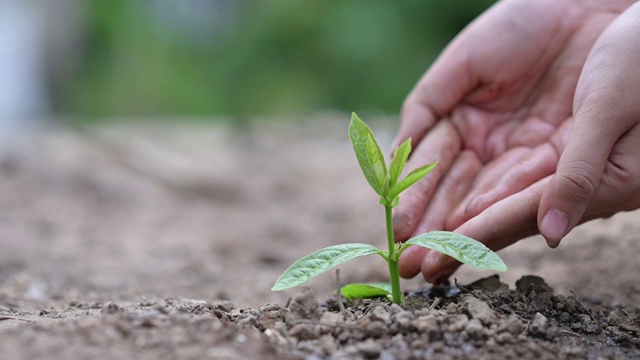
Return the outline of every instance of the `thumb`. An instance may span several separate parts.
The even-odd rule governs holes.
[[[599,184],[613,146],[620,135],[608,118],[591,112],[590,114],[577,114],[566,147],[562,153],[556,171],[543,193],[538,212],[538,228],[549,246],[553,248],[557,247],[564,236],[579,223]]]
[[[619,17],[604,31],[590,52],[577,85],[574,101],[575,117],[572,130],[566,148],[562,154],[555,174],[544,192],[538,212],[538,227],[550,247],[556,247],[560,241],[583,217],[586,208],[598,187],[613,146],[622,136],[638,122],[637,98],[638,90],[637,64],[640,59],[640,48],[637,44],[637,34],[640,30],[640,5],[634,5]],[[612,171],[624,173],[625,169],[615,162],[611,162]]]

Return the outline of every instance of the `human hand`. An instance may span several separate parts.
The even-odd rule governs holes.
[[[546,177],[523,190],[496,202],[455,230],[483,242],[494,250],[503,248],[526,236],[542,232],[550,247],[555,247],[571,228],[577,224],[593,219],[611,216],[617,212],[640,208],[640,108],[640,44],[637,40],[640,33],[640,2],[631,7],[616,19],[599,38],[588,57],[577,86],[573,110],[575,118],[564,123],[552,137],[551,142],[562,154],[555,174]],[[459,265],[455,260],[444,256],[435,255],[431,258],[425,257],[420,266],[426,279],[433,282],[441,281],[451,275]],[[569,220],[558,229],[548,229],[543,219],[551,207],[565,214]]]
[[[394,223],[396,240],[404,241],[413,235],[433,230],[451,230],[497,201],[525,188],[540,179],[553,173],[560,153],[551,142],[552,136],[571,115],[571,104],[579,74],[590,49],[601,32],[625,7],[628,1],[582,1],[578,7],[575,1],[528,1],[509,0],[499,3],[480,17],[455,39],[421,80],[406,100],[403,110],[403,120],[395,145],[411,135],[415,147],[409,167],[440,160],[440,164],[427,178],[405,194],[395,213]],[[403,255],[400,266],[401,275],[410,278],[419,272],[428,250],[409,248]],[[477,197],[505,177],[506,182],[487,197]],[[440,121],[447,114],[450,120]],[[457,210],[464,203],[464,211]]]

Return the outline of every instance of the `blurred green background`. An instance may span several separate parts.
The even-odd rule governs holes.
[[[107,117],[177,114],[198,116],[221,115],[286,114],[293,115],[329,109],[397,114],[405,96],[441,50],[460,30],[493,2],[486,0],[409,0],[399,1],[377,0],[201,0],[169,1],[94,0],[85,2],[81,13],[83,26],[82,47],[74,69],[55,95],[54,112],[95,120]]]

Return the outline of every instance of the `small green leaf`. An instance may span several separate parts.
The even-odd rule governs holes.
[[[435,162],[435,163],[423,166],[418,168],[414,170],[409,174],[402,180],[394,185],[390,190],[387,196],[387,200],[394,199],[401,193],[409,187],[418,181],[430,172],[439,162]]]
[[[397,182],[407,161],[408,158],[411,151],[411,138],[409,138],[398,147],[397,147],[395,151],[390,165],[389,172],[390,187],[393,187]]]
[[[383,154],[370,128],[353,112],[349,129],[349,135],[358,161],[366,179],[377,194],[381,196],[385,195],[383,190],[385,179],[387,175],[387,169]]]
[[[399,204],[400,197],[398,195],[397,198],[396,196],[392,202],[391,207],[394,208]]]
[[[345,298],[350,299],[357,299],[378,297],[387,296],[391,294],[392,289],[390,283],[375,282],[377,283],[360,283],[350,284],[346,285],[341,288],[341,293]]]
[[[271,290],[278,291],[298,286],[306,282],[312,278],[334,267],[352,259],[373,254],[379,254],[384,257],[386,253],[372,245],[360,243],[351,243],[331,246],[317,251],[298,260],[289,267],[279,278]]]
[[[497,254],[492,251],[483,244],[475,240],[461,234],[444,231],[435,231],[419,235],[405,242],[403,248],[409,245],[415,245],[425,247],[434,250],[452,257],[461,262],[475,267],[481,270],[506,271],[507,267]]]

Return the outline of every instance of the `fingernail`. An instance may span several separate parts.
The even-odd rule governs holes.
[[[554,209],[550,209],[543,218],[540,225],[541,225],[540,231],[545,238],[558,241],[563,238],[566,234],[569,223],[569,217],[564,213]]]

